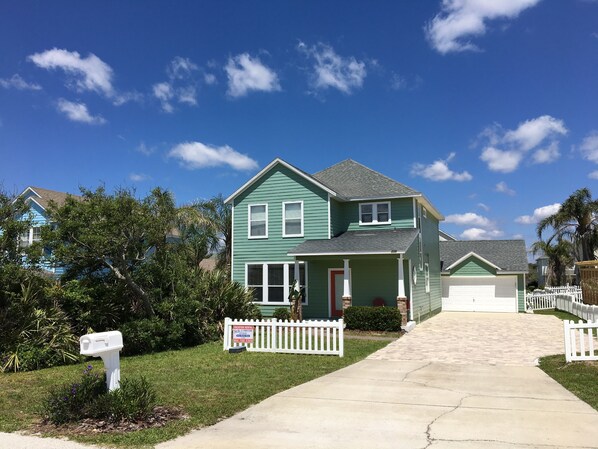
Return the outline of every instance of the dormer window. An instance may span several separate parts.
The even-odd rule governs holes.
[[[390,202],[380,202],[378,203],[364,203],[360,204],[360,225],[368,225],[389,224],[391,223],[390,206]]]

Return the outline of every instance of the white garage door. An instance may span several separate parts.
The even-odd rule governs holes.
[[[518,312],[517,289],[517,276],[498,276],[496,277],[442,277],[442,309],[448,311],[500,312]]]

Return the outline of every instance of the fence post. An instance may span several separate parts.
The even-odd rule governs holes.
[[[565,353],[566,361],[567,363],[571,362],[571,342],[570,327],[570,323],[574,323],[573,322],[568,320],[563,320],[564,331]]]
[[[339,341],[339,355],[340,357],[344,357],[344,323],[343,318],[338,319],[339,327],[339,331],[338,335]]]
[[[275,351],[278,349],[277,338],[278,329],[277,328],[277,321],[276,317],[271,319],[272,325],[272,350]]]

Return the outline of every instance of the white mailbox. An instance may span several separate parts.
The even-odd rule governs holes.
[[[105,332],[88,334],[80,337],[80,354],[95,357],[101,357],[104,363],[106,370],[106,381],[108,389],[111,391],[119,388],[120,376],[120,366],[119,353],[123,346],[123,341],[122,334],[118,331]]]

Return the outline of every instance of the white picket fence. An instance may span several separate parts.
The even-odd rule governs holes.
[[[582,292],[580,287],[572,286],[566,286],[564,287],[547,287],[543,290],[534,290],[533,292],[526,295],[526,310],[541,310],[556,309],[556,299],[558,295],[572,295],[575,301],[581,303],[582,301]]]
[[[562,294],[560,295],[556,295],[554,309],[560,310],[568,312],[584,320],[591,321],[598,321],[598,306],[595,305],[585,304],[574,295],[568,295]]]
[[[342,319],[335,321],[309,320],[297,322],[293,321],[280,321],[274,318],[270,320],[233,320],[225,317],[224,336],[224,351],[244,345],[248,351],[305,354],[332,355],[344,356],[344,345],[343,334],[344,324]],[[246,331],[245,339],[241,338],[234,338],[240,336],[239,331]]]
[[[580,320],[577,324],[572,321],[564,320],[565,354],[567,362],[578,361],[594,361],[598,360],[598,321],[584,323]]]

